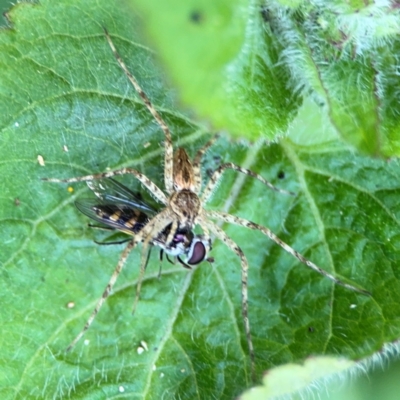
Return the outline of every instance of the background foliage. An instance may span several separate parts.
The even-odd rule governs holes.
[[[234,162],[258,172],[277,185],[298,193],[295,198],[273,194],[259,183],[228,173],[210,205],[264,224],[306,256],[343,279],[372,292],[371,298],[350,292],[307,269],[259,233],[231,227],[223,227],[243,247],[250,264],[250,318],[256,351],[258,376],[273,367],[319,355],[339,356],[357,360],[371,355],[399,337],[399,162],[391,157],[398,154],[398,126],[395,122],[399,96],[396,78],[398,38],[394,34],[396,8],[325,3],[275,2],[264,4],[253,2],[185,2],[183,6],[155,4],[156,12],[148,8],[152,2],[125,4],[97,1],[43,1],[39,4],[18,4],[9,14],[11,28],[0,32],[1,230],[3,249],[0,255],[1,291],[0,338],[2,347],[0,386],[1,398],[162,398],[232,398],[251,385],[247,349],[240,309],[240,268],[237,258],[216,241],[213,249],[214,265],[205,264],[191,272],[164,262],[161,279],[157,279],[159,262],[154,251],[135,318],[130,315],[140,251],[133,254],[114,291],[82,343],[68,355],[63,350],[83,325],[110,276],[122,247],[97,246],[92,241],[105,236],[87,228],[87,219],[72,206],[76,198],[90,196],[84,185],[58,185],[41,182],[40,177],[69,177],[130,165],[144,172],[162,187],[162,135],[114,60],[101,29],[106,25],[121,55],[172,128],[175,144],[186,147],[191,154],[210,137],[210,130],[194,122],[191,114],[184,112],[163,79],[168,79],[179,89],[180,99],[213,124],[213,130],[224,128],[234,135],[253,139],[288,134],[279,144],[233,142],[225,134],[206,157],[204,171],[214,168],[221,160]],[[162,58],[164,69],[157,67],[155,53]],[[123,181],[134,189],[139,187],[128,177]],[[148,344],[148,350],[139,355],[142,340]],[[38,155],[44,157],[45,167],[38,164]],[[387,156],[373,159],[368,154]]]

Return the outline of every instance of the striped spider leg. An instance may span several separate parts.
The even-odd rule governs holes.
[[[207,185],[202,189],[201,164],[203,155],[215,141],[216,136],[198,150],[192,162],[184,148],[178,148],[174,155],[171,134],[168,126],[149,99],[118,53],[108,32],[104,30],[107,41],[119,65],[151,114],[164,133],[164,176],[165,194],[161,189],[142,173],[132,168],[124,168],[114,171],[67,179],[45,179],[51,182],[80,182],[85,181],[98,188],[93,182],[126,174],[133,175],[152,195],[164,208],[146,221],[138,232],[128,231],[133,237],[123,252],[104,292],[96,307],[81,333],[69,346],[73,347],[90,325],[110,292],[130,252],[137,244],[142,243],[141,262],[135,304],[139,296],[141,283],[146,263],[146,254],[149,244],[158,246],[171,255],[184,255],[190,262],[192,255],[196,253],[196,264],[204,260],[211,246],[210,232],[221,240],[241,259],[241,276],[242,312],[245,332],[249,351],[251,374],[254,381],[256,380],[255,371],[255,357],[248,314],[248,262],[242,250],[213,220],[231,223],[260,231],[301,262],[335,282],[349,289],[363,293],[366,292],[341,281],[304,257],[281,240],[267,228],[241,218],[217,211],[208,211],[203,208],[210,198],[224,172],[229,169],[248,175],[258,180],[271,189],[284,194],[294,195],[294,193],[277,188],[258,174],[231,163],[222,164],[213,173]],[[202,230],[204,235],[193,235],[193,230],[198,225]],[[194,243],[197,249],[190,253]],[[89,216],[94,217],[92,209]]]

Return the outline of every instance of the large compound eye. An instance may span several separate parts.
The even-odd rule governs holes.
[[[190,258],[188,258],[187,263],[190,265],[195,265],[201,262],[205,259],[207,251],[206,247],[202,241],[200,240],[195,240],[192,242],[192,246],[190,254]]]

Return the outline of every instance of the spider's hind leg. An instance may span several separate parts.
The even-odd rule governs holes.
[[[212,146],[219,137],[219,135],[216,135],[208,141],[205,145],[198,150],[193,161],[193,168],[195,183],[195,191],[198,195],[200,193],[202,184],[201,173],[201,165],[202,159],[207,150]]]
[[[335,283],[348,289],[365,295],[372,295],[367,290],[358,288],[350,284],[344,282],[306,258],[278,237],[269,229],[265,227],[248,220],[222,212],[207,210],[206,215],[211,218],[252,229],[253,230],[258,230],[284,249],[285,251],[310,268],[329,279]]]
[[[251,375],[253,382],[256,382],[255,363],[255,356],[251,333],[250,324],[248,314],[248,262],[242,250],[222,229],[210,220],[200,221],[201,226],[205,226],[222,241],[224,242],[226,246],[230,249],[240,258],[241,264],[241,283],[242,305],[242,313],[244,325],[250,358]]]
[[[89,328],[93,322],[105,301],[108,297],[111,292],[114,285],[126,262],[131,250],[135,247],[136,243],[135,239],[131,239],[131,240],[121,255],[116,267],[102,295],[91,314],[86,323],[81,331],[69,345],[66,350],[67,352],[71,350],[78,342]]]
[[[258,180],[271,189],[277,192],[288,195],[294,196],[295,193],[278,188],[258,174],[250,170],[241,167],[233,163],[226,163],[219,166],[213,173],[208,183],[203,192],[202,197],[202,201],[205,205],[210,199],[222,175],[226,170],[231,169],[244,174],[252,177]]]

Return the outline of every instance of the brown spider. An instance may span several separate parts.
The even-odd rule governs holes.
[[[138,301],[147,259],[148,245],[158,246],[168,254],[175,256],[185,255],[188,264],[194,252],[194,245],[199,246],[195,264],[204,260],[211,246],[210,232],[220,239],[241,259],[241,275],[242,313],[250,357],[252,377],[255,381],[255,357],[248,315],[248,262],[242,250],[213,220],[217,220],[260,231],[294,257],[312,269],[345,288],[365,294],[370,293],[343,282],[307,259],[279,238],[267,228],[245,219],[222,212],[207,210],[203,207],[209,200],[224,171],[230,169],[251,176],[277,192],[294,195],[294,193],[279,189],[259,175],[232,163],[221,164],[212,174],[202,191],[201,162],[204,154],[217,138],[215,137],[198,150],[192,162],[184,148],[178,148],[174,155],[171,135],[169,128],[140,86],[136,79],[129,71],[117,51],[107,31],[104,30],[107,41],[117,61],[140,97],[162,130],[165,136],[164,177],[165,193],[154,183],[142,173],[132,168],[124,168],[114,171],[66,179],[44,179],[50,182],[88,182],[89,186],[100,199],[104,199],[104,195],[98,193],[99,184],[94,184],[95,181],[105,182],[105,178],[110,178],[118,175],[131,174],[141,183],[164,208],[153,216],[146,219],[139,229],[133,229],[126,225],[127,217],[121,221],[117,219],[128,215],[120,208],[116,217],[111,210],[105,211],[105,205],[85,211],[78,206],[82,211],[91,217],[125,232],[133,236],[122,253],[108,284],[84,327],[68,347],[68,351],[77,343],[92,323],[104,302],[109,295],[132,249],[142,242],[141,264],[134,305],[134,309]],[[196,236],[192,233],[197,224],[205,234]]]

